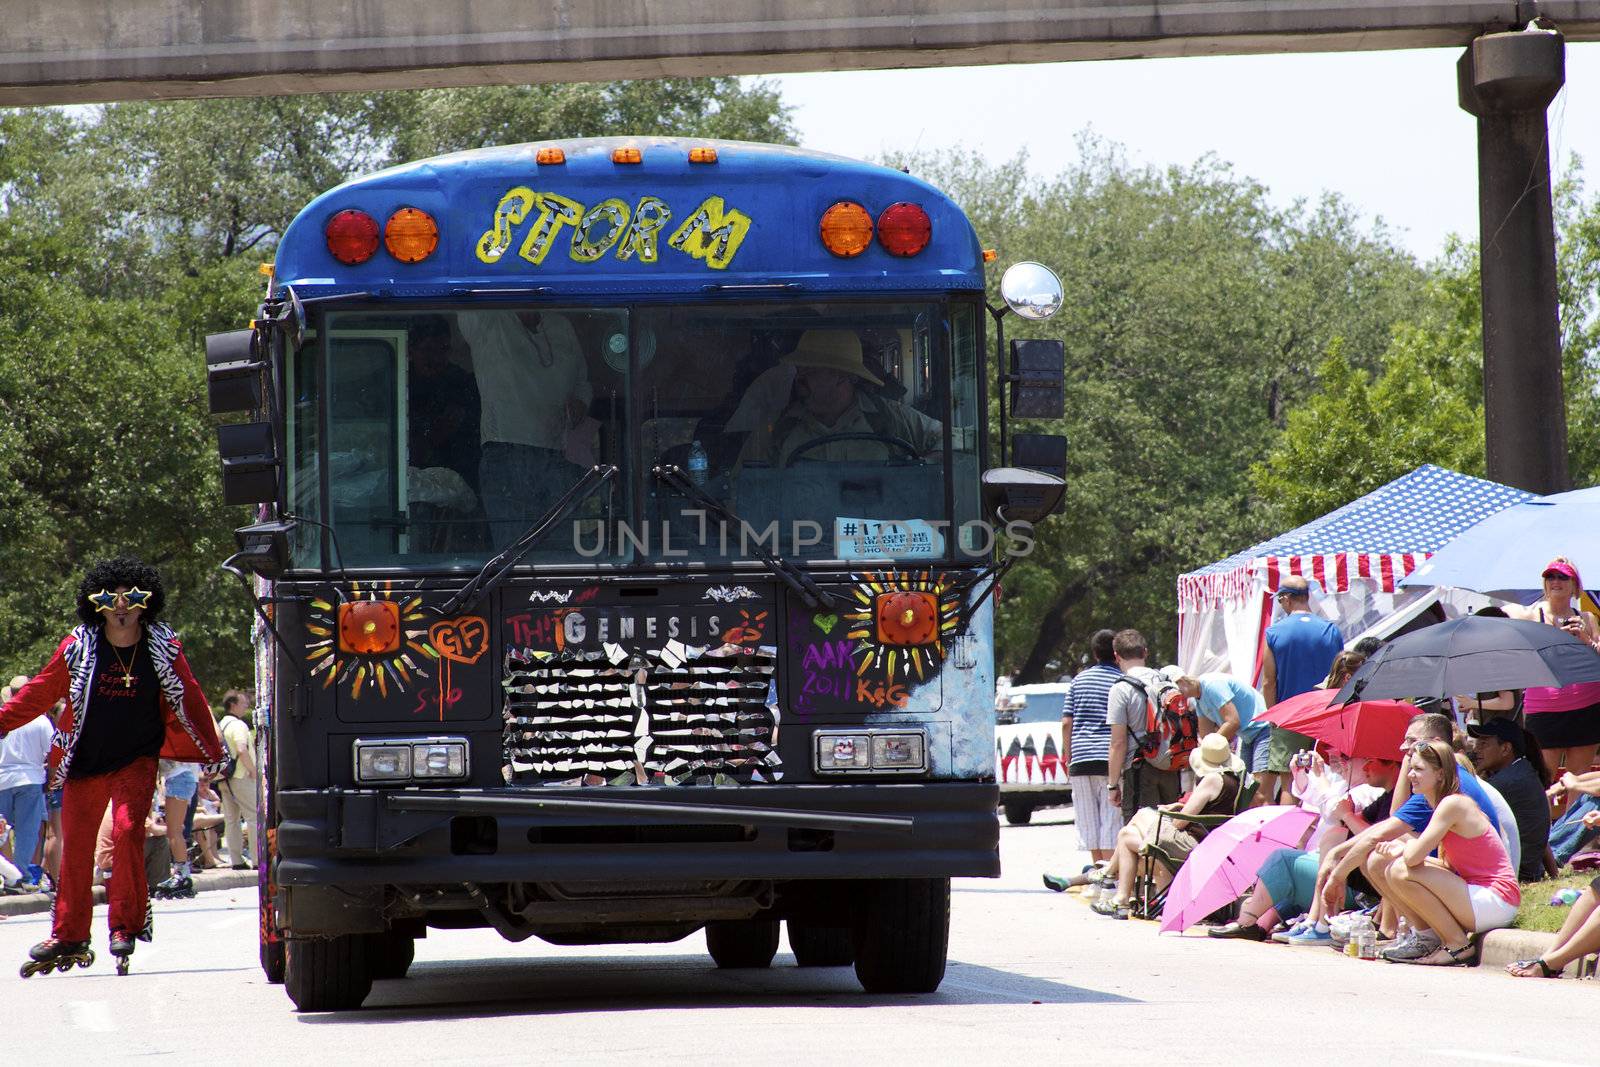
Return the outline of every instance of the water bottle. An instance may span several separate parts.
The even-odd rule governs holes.
[[[708,479],[709,460],[708,455],[702,444],[699,440],[694,440],[687,458],[687,467],[689,478],[693,484],[699,487],[704,487]]]
[[[1358,948],[1357,957],[1363,960],[1377,960],[1377,931],[1370,919],[1363,917],[1359,924],[1355,939]]]

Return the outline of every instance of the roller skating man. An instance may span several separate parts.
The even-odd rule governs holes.
[[[110,951],[124,974],[137,937],[149,938],[149,909],[143,862],[145,823],[154,790],[158,757],[218,764],[223,755],[207,702],[188,665],[174,630],[158,620],[165,601],[157,570],[126,557],[100,562],[81,581],[75,607],[81,623],[63,640],[47,666],[0,708],[0,735],[44,714],[64,696],[51,755],[50,787],[64,786],[62,805],[62,854],[50,938],[33,947],[21,976],[91,965],[92,871],[96,834],[108,802],[112,805],[113,857],[109,896]]]

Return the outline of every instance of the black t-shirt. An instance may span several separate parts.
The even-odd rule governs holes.
[[[1369,824],[1375,824],[1389,818],[1394,792],[1392,788],[1361,809],[1360,816]],[[1357,893],[1372,897],[1379,895],[1359,867],[1350,872],[1347,881],[1348,887]]]
[[[456,471],[472,488],[478,484],[480,424],[480,401],[475,376],[450,363],[430,374],[420,372],[414,365],[409,379],[410,431],[410,465],[419,468],[442,466]]]
[[[143,635],[134,649],[113,649],[102,632],[97,638],[96,667],[87,695],[85,720],[74,751],[68,778],[81,778],[118,771],[141,757],[158,757],[164,741],[165,729],[160,706],[159,681]],[[133,684],[126,684],[130,674]]]
[[[1543,856],[1549,837],[1550,823],[1548,803],[1543,786],[1532,766],[1525,757],[1517,757],[1510,763],[1485,779],[1500,792],[1515,817],[1521,846],[1519,877],[1521,881],[1536,881],[1543,877]]]

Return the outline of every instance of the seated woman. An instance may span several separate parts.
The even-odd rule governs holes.
[[[1119,833],[1111,862],[1116,872],[1116,887],[1112,897],[1092,905],[1098,913],[1122,919],[1127,919],[1142,848],[1149,842],[1155,842],[1171,857],[1181,863],[1205,836],[1205,828],[1182,818],[1159,818],[1157,808],[1143,808]],[[1244,764],[1230,749],[1227,738],[1220,733],[1206,735],[1190,756],[1191,769],[1199,781],[1189,795],[1161,809],[1184,815],[1232,814],[1236,811]],[[1158,877],[1168,878],[1167,872],[1158,872]]]
[[[1361,767],[1366,781],[1323,805],[1324,818],[1312,840],[1315,849],[1282,848],[1270,854],[1258,873],[1258,881],[1250,897],[1242,906],[1239,920],[1209,929],[1212,938],[1235,938],[1259,941],[1267,939],[1274,924],[1304,915],[1302,919],[1281,933],[1271,935],[1273,940],[1292,945],[1327,945],[1331,939],[1325,919],[1319,881],[1320,858],[1331,848],[1387,814],[1392,786],[1399,766],[1397,762],[1371,759]],[[1297,769],[1291,791],[1303,800],[1316,795],[1316,790],[1301,787],[1303,773]],[[1363,880],[1345,889],[1344,907],[1355,907],[1357,891],[1368,888]],[[1316,757],[1304,778],[1314,780],[1321,772]]]
[[[1432,818],[1416,838],[1381,843],[1373,851],[1390,860],[1386,881],[1398,910],[1422,929],[1432,929],[1441,947],[1416,960],[1385,954],[1391,961],[1446,966],[1472,963],[1475,952],[1470,935],[1508,926],[1515,918],[1521,899],[1520,888],[1506,849],[1483,811],[1459,790],[1459,774],[1452,746],[1444,741],[1418,741],[1407,771],[1413,791],[1424,795],[1433,806]],[[1437,848],[1440,859],[1429,856]]]
[[[1568,964],[1586,955],[1600,951],[1600,877],[1596,877],[1573,905],[1557,935],[1555,943],[1539,957],[1517,961],[1507,966],[1507,972],[1516,977],[1559,978]]]

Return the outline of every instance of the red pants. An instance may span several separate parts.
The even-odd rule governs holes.
[[[148,897],[144,860],[145,825],[155,786],[158,760],[147,756],[109,774],[67,780],[62,801],[62,852],[53,917],[52,938],[63,941],[86,941],[90,938],[93,902],[93,864],[97,835],[109,801],[112,806],[113,859],[111,880],[108,887],[109,928],[136,934],[144,927]]]

